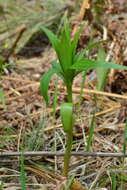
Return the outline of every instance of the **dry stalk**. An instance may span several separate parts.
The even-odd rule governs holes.
[[[50,152],[46,151],[48,152],[44,151],[31,151],[27,152],[0,152],[0,156],[1,158],[5,156],[19,156],[23,155],[27,157],[28,156],[44,156],[42,157],[47,156],[64,156],[64,152]],[[100,157],[127,157],[127,153],[125,154],[121,152],[118,153],[114,152],[87,152],[81,151],[83,152],[78,152],[72,151],[71,155],[72,154],[74,156],[82,156],[87,157],[85,156]]]

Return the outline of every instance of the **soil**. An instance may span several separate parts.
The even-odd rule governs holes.
[[[55,76],[51,81],[49,89],[50,104],[47,108],[42,96],[40,96],[39,83],[41,77],[50,67],[50,62],[56,58],[56,56],[48,40],[45,36],[38,35],[37,37],[32,39],[17,55],[10,57],[10,62],[12,61],[16,63],[9,68],[4,69],[4,72],[1,77],[0,86],[4,91],[5,99],[5,105],[0,103],[0,152],[30,151],[64,151],[65,134],[61,126],[59,107],[61,102],[66,99],[66,92],[62,82]],[[74,133],[73,151],[82,151],[86,150],[86,139],[89,135],[91,119],[95,111],[96,123],[94,133],[92,146],[90,151],[97,152],[123,152],[124,135],[124,128],[126,125],[126,114],[127,76],[127,72],[122,70],[110,70],[105,88],[107,96],[97,95],[97,101],[94,95],[90,93],[84,94],[79,109],[78,106],[79,95],[82,77],[80,74],[74,82],[74,95],[75,110],[77,117]],[[92,19],[88,17],[83,17],[88,19],[80,39],[78,51],[85,47],[91,38],[96,41],[106,38],[107,42],[104,45],[109,61],[113,60],[118,64],[127,65],[127,41],[126,36],[127,30],[127,6],[126,0],[108,1],[103,5],[98,5],[104,9],[99,9],[99,12],[95,12],[94,3],[91,9]],[[20,172],[24,166],[27,179],[27,189],[58,189],[62,181],[64,185],[65,181],[62,176],[63,157],[43,156],[39,156],[33,157],[29,156],[24,158],[24,164],[22,164],[18,156],[9,157],[9,156],[0,157],[0,179],[2,188],[8,190],[21,189],[20,181],[23,177]],[[121,158],[105,157],[94,157],[72,156],[71,165],[69,173],[70,176],[74,174],[76,178],[85,189],[108,190],[112,188],[113,179],[116,180],[116,189],[120,189],[121,179],[122,176],[125,189],[127,188],[126,171],[126,165]],[[93,70],[87,73],[85,88],[95,91],[96,78],[96,74]],[[55,116],[53,116],[53,107],[55,87],[56,81],[58,81],[58,92],[60,95],[56,109]],[[97,55],[98,48],[94,47],[89,56],[94,59]],[[78,21],[73,21],[77,17],[77,13],[73,13],[72,27],[78,26]],[[121,94],[121,98],[117,98],[117,94]],[[76,89],[79,93],[75,93]],[[107,93],[115,93],[110,95]],[[115,176],[115,171],[117,171]]]

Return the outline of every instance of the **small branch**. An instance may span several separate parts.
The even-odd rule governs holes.
[[[25,156],[44,156],[42,157],[47,156],[64,156],[64,152],[53,152],[39,151],[35,152],[31,151],[27,152],[0,152],[0,157],[9,156],[21,156],[23,154]],[[83,156],[87,157],[85,156],[100,157],[127,157],[127,153],[125,154],[121,152],[117,153],[109,152],[85,152],[81,151],[83,152],[78,152],[72,151],[71,155],[76,156]]]
[[[86,9],[89,9],[90,7],[90,5],[89,0],[83,0],[83,3],[82,3],[80,11],[79,16],[80,21],[82,21],[86,11]]]
[[[8,54],[9,55],[6,55],[5,63],[7,60],[8,62],[9,57],[13,54],[17,46],[17,45],[23,34],[26,29],[26,25],[22,25],[22,27],[20,27],[20,31],[19,29],[17,37],[12,46]]]

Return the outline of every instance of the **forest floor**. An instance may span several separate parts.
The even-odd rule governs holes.
[[[55,75],[51,81],[49,90],[50,104],[47,108],[44,101],[40,95],[39,86],[40,77],[50,68],[50,62],[56,58],[55,53],[51,47],[46,37],[42,34],[42,38],[45,38],[45,47],[43,44],[43,51],[37,55],[37,52],[28,53],[32,50],[24,46],[24,50],[18,54],[10,57],[15,63],[12,67],[4,69],[0,81],[0,88],[4,90],[5,104],[0,103],[0,152],[38,151],[53,151],[63,152],[65,149],[65,134],[62,128],[61,123],[59,109],[60,104],[66,97],[66,91],[61,81]],[[123,152],[123,147],[126,123],[127,101],[127,71],[119,70],[110,70],[105,88],[105,95],[103,92],[99,95],[95,88],[96,80],[96,73],[93,71],[88,72],[84,86],[84,91],[79,105],[79,97],[82,78],[81,74],[75,79],[73,89],[74,94],[73,97],[76,109],[76,124],[73,135],[73,151],[86,151],[87,138],[89,134],[89,130],[94,111],[95,112],[96,124],[94,130],[93,140],[90,151],[95,152]],[[95,42],[101,40],[108,40],[104,45],[107,56],[111,60],[118,64],[127,65],[127,5],[126,0],[109,0],[99,12],[95,12],[95,8],[93,3],[92,15],[87,9],[82,21],[85,22],[84,29],[79,42],[79,50],[85,47],[91,39]],[[49,156],[25,156],[23,164],[18,156],[0,156],[0,189],[13,190],[21,189],[23,178],[23,167],[25,168],[26,180],[26,185],[28,190],[37,189],[57,189],[64,179],[61,173],[63,165],[63,157]],[[74,187],[75,190],[115,190],[117,189],[122,190],[127,189],[127,165],[126,158],[110,157],[76,156],[72,156],[69,176],[75,175],[75,178],[82,184],[83,188]],[[78,27],[78,13],[73,13],[72,28]],[[97,55],[98,48],[95,47],[90,53],[90,57],[94,59]],[[56,93],[59,94],[56,106],[54,103]],[[31,48],[34,49],[34,44],[31,43]],[[97,99],[95,100],[95,93]]]

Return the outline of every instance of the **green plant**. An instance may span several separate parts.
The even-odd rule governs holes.
[[[123,144],[123,153],[126,154],[127,140],[127,118],[126,121],[124,131]]]
[[[44,27],[41,28],[43,32],[47,35],[56,53],[58,60],[51,62],[52,68],[41,77],[40,84],[40,88],[41,94],[44,98],[47,104],[48,104],[48,90],[49,84],[51,77],[55,74],[59,76],[62,79],[67,90],[67,102],[61,104],[61,115],[63,127],[65,132],[66,132],[67,138],[66,153],[65,151],[64,164],[63,175],[67,177],[68,175],[68,171],[71,154],[72,143],[73,137],[73,129],[74,123],[73,108],[72,87],[73,81],[76,76],[81,72],[85,70],[86,71],[91,69],[102,68],[107,69],[111,68],[118,69],[127,69],[127,67],[125,66],[118,65],[112,62],[107,62],[96,60],[92,60],[83,58],[86,51],[95,45],[94,43],[89,46],[80,52],[78,53],[76,52],[78,43],[78,40],[82,31],[82,27],[78,30],[73,39],[71,39],[71,31],[69,26],[67,22],[65,22],[61,32],[59,38],[53,33],[51,31]]]
[[[116,173],[112,173],[111,175],[111,179],[112,183],[111,186],[111,190],[116,190],[117,186],[117,178]]]
[[[11,67],[15,68],[13,67],[17,64],[14,62],[12,62],[6,63],[5,58],[2,56],[0,56],[0,78],[4,72],[4,69],[9,68],[13,68]]]
[[[96,69],[97,77],[97,85],[96,86],[97,90],[104,90],[105,84],[107,77],[108,71],[109,69],[102,68],[98,68]],[[104,62],[106,58],[106,55],[104,50],[101,46],[101,48],[99,48],[97,60],[100,61]]]
[[[43,119],[39,121],[40,122],[36,125],[35,126],[31,120],[30,118],[31,124],[31,131],[29,135],[28,136],[24,136],[24,144],[23,144],[25,149],[29,150],[30,151],[37,151],[41,149],[44,145],[44,140],[42,140],[43,138],[44,133],[45,121]]]
[[[6,110],[6,106],[5,101],[4,93],[3,89],[0,88],[0,105],[2,102],[2,104],[4,108],[4,110]]]
[[[22,134],[22,143],[20,143],[19,150],[22,151],[22,150],[24,151],[28,150],[26,151],[38,151],[44,147],[44,134],[45,122],[46,122],[43,118],[39,120],[36,124],[33,123],[31,118],[29,116],[29,120],[28,120],[30,124],[31,128],[31,130],[30,131],[26,133],[26,131],[23,131]]]
[[[3,190],[3,186],[4,184],[1,180],[0,182],[0,190]]]
[[[21,190],[26,190],[26,178],[25,169],[24,160],[24,156],[25,155],[21,154],[20,161],[20,178]]]
[[[5,66],[4,61],[4,60],[2,56],[0,56],[0,77],[2,75],[4,67],[5,67],[4,64]]]

